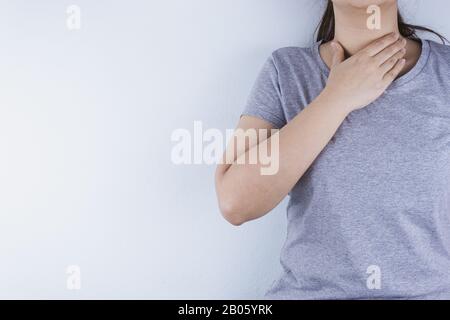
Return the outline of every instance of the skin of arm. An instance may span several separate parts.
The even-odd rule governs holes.
[[[402,70],[405,63],[404,58],[406,41],[399,39],[399,34],[390,34],[374,42],[344,62],[344,49],[337,43],[332,43],[333,53],[330,75],[326,87],[318,97],[307,106],[291,121],[276,134],[279,147],[279,171],[273,175],[261,175],[261,163],[251,164],[236,164],[236,158],[247,157],[252,148],[258,148],[262,141],[258,141],[253,145],[247,144],[245,149],[235,155],[235,162],[228,164],[219,164],[216,171],[216,190],[220,209],[225,219],[232,224],[238,226],[246,222],[262,217],[274,208],[289,192],[299,180],[329,142],[349,113],[366,106],[379,97]],[[271,125],[265,121],[253,117],[243,116],[237,127],[243,129],[272,129]],[[271,135],[266,142],[270,145],[275,137]]]
[[[339,108],[324,92],[288,124],[278,132],[279,156],[280,167],[277,173],[273,175],[260,175],[261,164],[246,164],[242,165],[234,164],[227,164],[219,165],[216,174],[216,188],[219,196],[219,205],[225,218],[234,225],[240,225],[245,222],[259,218],[274,208],[289,192],[331,139],[348,114],[345,108]],[[253,117],[243,116],[238,126],[242,129],[273,129],[271,125],[265,121]],[[258,146],[248,146],[247,151]],[[268,143],[270,147],[272,137],[270,137]],[[233,188],[232,192],[226,188]]]

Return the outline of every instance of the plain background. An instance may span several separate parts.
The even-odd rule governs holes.
[[[225,223],[217,208],[213,182],[214,166],[202,165],[178,166],[171,163],[171,133],[183,127],[192,132],[194,120],[202,121],[204,128],[230,129],[234,127],[260,67],[273,50],[285,46],[309,46],[324,3],[319,0],[140,0],[53,1],[1,0],[0,12],[0,298],[27,298],[220,299],[260,298],[280,273],[279,256],[285,237],[285,202],[263,219],[237,228]],[[403,0],[401,4],[409,20],[435,28],[450,36],[449,4],[447,0]],[[73,3],[81,8],[82,30],[69,31],[66,26],[66,8]],[[71,291],[66,288],[66,268],[69,264],[81,267],[81,290]]]

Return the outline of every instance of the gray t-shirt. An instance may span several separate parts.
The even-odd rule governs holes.
[[[264,296],[271,299],[450,299],[450,47],[422,39],[422,51],[419,61],[411,71],[395,81],[381,97],[367,107],[350,113],[327,146],[291,191],[287,212],[287,236],[281,255],[282,274]],[[330,71],[319,55],[319,42],[310,48],[289,47],[275,51],[265,64],[255,84],[243,114],[261,118],[280,128],[291,120],[323,90]]]

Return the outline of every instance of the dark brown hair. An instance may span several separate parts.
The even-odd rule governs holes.
[[[324,13],[321,21],[317,29],[317,36],[316,40],[324,43],[333,40],[335,33],[335,22],[334,9],[332,1],[328,0],[327,6]],[[421,26],[414,25],[406,23],[400,13],[398,13],[398,21],[400,34],[404,37],[413,40],[418,40],[417,30],[418,31],[428,32],[433,34],[439,38],[444,44],[449,41],[442,35],[428,28]]]

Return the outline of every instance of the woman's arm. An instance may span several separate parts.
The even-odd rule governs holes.
[[[380,39],[344,62],[344,52],[338,43],[334,45],[330,76],[326,87],[318,97],[275,135],[270,137],[265,141],[256,141],[252,144],[247,144],[244,150],[235,154],[233,163],[219,164],[216,173],[216,188],[220,208],[224,217],[234,225],[240,225],[248,221],[260,218],[274,208],[289,192],[328,143],[349,113],[365,106],[377,99],[397,76],[403,68],[404,42],[397,40],[399,36],[391,35]],[[268,150],[271,150],[270,144],[278,142],[279,148],[278,156],[279,164],[278,172],[273,175],[261,175],[261,168],[265,166],[260,161],[256,164],[245,163],[241,164],[236,161],[242,157],[249,158],[249,154],[259,148],[263,142],[268,144]],[[244,130],[251,129],[269,129],[273,127],[267,122],[253,117],[243,116],[237,127]],[[225,154],[236,151],[229,148]]]
[[[219,204],[224,217],[232,224],[239,225],[247,221],[259,218],[271,210],[286,196],[330,140],[348,114],[347,110],[338,106],[324,93],[308,106],[288,124],[277,133],[280,137],[277,137],[279,147],[278,151],[279,171],[273,175],[261,175],[262,164],[225,164],[219,165],[216,174],[216,187],[219,198]],[[253,117],[245,116],[240,119],[238,128],[245,130],[250,129],[271,129],[272,127],[268,122]],[[268,150],[271,150],[271,144],[274,137],[270,137],[268,143]],[[252,148],[258,148],[258,145],[248,146],[246,153]],[[259,145],[263,141],[258,141]]]

